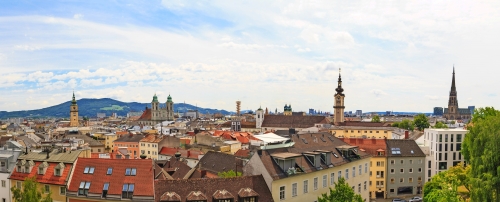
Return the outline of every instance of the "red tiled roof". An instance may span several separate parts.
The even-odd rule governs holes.
[[[341,140],[349,144],[354,146],[358,146],[361,149],[363,149],[368,153],[374,156],[378,156],[378,152],[381,151],[385,151],[386,147],[386,143],[385,139],[373,139],[353,138],[338,138]]]
[[[171,156],[175,156],[174,155],[177,151],[181,153],[181,157],[183,158],[198,159],[198,156],[204,154],[203,152],[194,150],[188,150],[175,148],[169,147],[164,147],[160,150],[159,154]]]
[[[38,182],[43,184],[66,185],[66,180],[72,168],[72,164],[64,163],[65,167],[62,171],[62,175],[60,176],[54,176],[55,168],[59,163],[53,162],[48,162],[49,166],[48,166],[44,175],[39,175],[38,172],[38,166],[44,162],[39,161],[35,161],[35,164],[32,169],[30,173],[23,173],[17,172],[17,168],[13,171],[9,179],[23,181],[28,177],[32,177],[35,176],[37,181]]]
[[[151,120],[151,108],[150,110],[149,108],[145,110],[138,120]]]
[[[249,157],[250,150],[246,149],[240,149],[233,155],[235,156],[247,158]]]
[[[91,182],[89,193],[100,194],[102,193],[104,183],[109,182],[109,186],[108,195],[122,195],[122,188],[124,183],[130,183],[135,185],[135,189],[133,193],[134,196],[154,196],[153,178],[152,161],[151,159],[103,159],[79,158],[75,167],[71,183],[67,190],[71,192],[77,192],[81,181]],[[136,176],[125,176],[125,172],[126,168],[137,168]],[[93,174],[84,174],[85,167],[94,167],[95,169]],[[106,175],[108,168],[112,168],[112,175]]]

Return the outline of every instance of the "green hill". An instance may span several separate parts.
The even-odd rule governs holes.
[[[126,116],[128,112],[142,112],[146,107],[150,107],[150,103],[127,102],[123,102],[108,98],[96,99],[85,99],[85,98],[77,101],[79,109],[79,116],[96,117],[98,113],[105,113],[109,117],[112,113],[116,113],[120,116]],[[15,111],[10,112],[4,111],[0,111],[0,119],[19,117],[58,117],[62,118],[69,117],[69,109],[72,101],[66,101],[68,102],[45,108],[33,110]],[[193,105],[182,103],[174,103],[174,112],[183,112],[190,110],[198,109],[202,114],[210,113],[212,114],[217,113],[221,113],[226,115],[232,113],[225,110],[221,110],[206,108],[197,108]],[[164,107],[165,103],[160,103],[160,107]]]

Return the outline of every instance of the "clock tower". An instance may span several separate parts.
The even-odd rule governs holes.
[[[70,108],[70,127],[78,127],[79,125],[78,112],[78,108],[75,97],[74,92],[73,93],[72,102]]]
[[[343,93],[344,89],[342,87],[342,83],[340,71],[340,67],[339,69],[339,74],[338,83],[338,87],[334,90],[336,90],[336,94],[334,96],[334,123],[340,123],[344,122],[344,110],[345,108],[344,103],[344,99],[345,95]]]

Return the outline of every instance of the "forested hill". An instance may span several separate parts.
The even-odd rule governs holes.
[[[142,112],[147,107],[151,107],[151,103],[123,102],[109,98],[95,99],[84,99],[76,100],[79,108],[79,116],[92,117],[96,117],[98,113],[104,113],[108,116],[115,112],[120,116],[126,116],[128,112]],[[71,101],[66,101],[68,102],[45,108],[33,110],[17,111],[8,112],[6,111],[0,111],[0,119],[19,117],[60,117],[62,118],[69,117],[69,112]],[[174,112],[181,112],[198,109],[200,113],[204,114],[209,113],[213,114],[216,113],[228,114],[232,113],[225,110],[221,110],[206,108],[198,108],[192,105],[183,103],[174,103]],[[160,106],[164,107],[165,103],[161,103]]]

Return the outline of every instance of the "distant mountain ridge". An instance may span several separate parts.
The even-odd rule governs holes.
[[[79,116],[83,116],[92,118],[97,116],[97,113],[106,113],[106,116],[109,116],[113,113],[117,113],[118,116],[126,116],[128,112],[140,112],[144,111],[146,107],[150,108],[152,103],[123,102],[109,98],[93,99],[84,98],[77,101],[79,112]],[[0,111],[0,119],[22,117],[48,117],[65,118],[69,117],[69,112],[71,101],[69,101],[49,107],[35,110],[14,111],[10,112],[4,111]],[[182,113],[188,110],[197,110],[203,114],[209,113],[211,114],[220,113],[226,115],[230,114],[233,112],[208,108],[202,108],[194,106],[190,104],[182,103],[174,103],[174,111]],[[165,103],[160,103],[160,107],[164,107]]]

